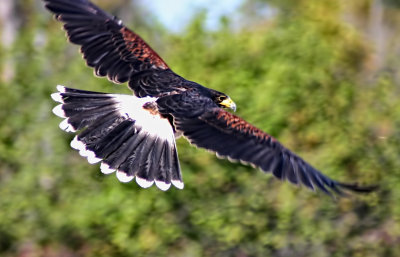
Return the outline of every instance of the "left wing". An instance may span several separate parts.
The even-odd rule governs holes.
[[[237,161],[257,167],[266,172],[272,172],[274,176],[282,180],[286,179],[294,184],[302,184],[314,190],[318,188],[328,194],[332,192],[343,195],[342,188],[362,192],[367,192],[372,191],[375,187],[360,187],[356,185],[343,183],[333,180],[323,174],[279,143],[276,139],[237,116],[218,107],[214,104],[203,99],[192,99],[192,101],[185,101],[184,96],[175,95],[166,99],[159,99],[158,103],[160,110],[168,110],[173,117],[174,123],[176,130],[183,132],[183,134],[192,144],[215,152],[218,156],[226,158],[232,161]]]
[[[168,66],[148,44],[138,35],[124,25],[121,20],[107,13],[87,0],[44,0],[46,8],[55,14],[55,18],[64,23],[64,29],[67,31],[68,39],[73,43],[81,46],[81,51],[88,66],[93,67],[97,76],[107,76],[112,82],[119,83],[129,82],[129,86],[135,93],[138,97],[149,96],[158,96],[177,89],[183,85],[184,79],[173,72]]]

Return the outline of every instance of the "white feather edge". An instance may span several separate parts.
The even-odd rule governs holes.
[[[134,176],[126,174],[127,173],[117,170],[116,172],[116,176],[119,181],[125,183],[127,183],[131,181],[132,179],[133,181]]]
[[[163,191],[165,191],[169,189],[171,185],[171,183],[167,183],[163,181],[161,181],[155,180],[155,183],[158,188]]]
[[[147,180],[136,176],[136,183],[143,188],[147,188],[153,185],[154,181],[149,181]]]
[[[110,174],[116,171],[116,169],[111,169],[106,163],[102,162],[100,166],[100,169],[103,174]]]
[[[70,145],[73,149],[79,150],[83,148],[85,148],[85,146],[82,142],[78,140],[78,136],[75,136],[71,142]]]
[[[94,152],[92,151],[88,151],[87,159],[90,164],[95,164],[101,161],[103,160],[101,159],[96,157]]]
[[[57,93],[53,93],[51,94],[51,98],[55,101],[60,103],[64,103],[64,102],[62,98],[61,93],[65,93],[66,92],[65,87],[61,85],[57,85],[57,87],[56,87],[58,92]]]
[[[71,124],[70,125],[68,119],[69,118],[65,119],[59,124],[59,128],[67,132],[76,132],[76,131]]]
[[[59,117],[64,118],[66,118],[65,111],[64,113],[63,107],[62,109],[63,104],[58,104],[60,105],[55,106],[52,110],[53,113]]]
[[[175,187],[179,189],[183,189],[184,187],[184,183],[180,180],[171,180],[171,182]]]
[[[137,184],[143,188],[147,188],[152,186],[155,183],[158,188],[163,191],[167,191],[171,186],[172,183],[175,187],[179,189],[183,189],[183,182],[179,180],[172,180],[170,184],[163,181],[157,181],[159,180],[151,181],[142,178],[136,177]],[[87,150],[84,144],[80,141],[76,135],[71,142],[70,145],[72,148],[78,150],[80,155],[87,158],[87,159],[90,164],[94,164],[98,162],[102,161],[102,159],[95,157],[94,151]],[[107,163],[101,162],[100,169],[102,173],[107,175],[116,172],[116,176],[119,181],[123,183],[127,183],[133,180],[136,176],[130,176],[123,172],[116,169],[112,169]]]
[[[55,101],[60,103],[64,103],[62,97],[60,93],[52,93],[51,96],[51,98]]]
[[[101,159],[96,157],[95,153],[93,151],[87,150],[85,145],[80,141],[78,139],[76,135],[72,141],[71,140],[70,146],[74,149],[78,150],[80,155],[87,158],[87,159],[90,164],[94,164],[99,162],[103,160]]]
[[[57,87],[56,87],[59,92],[61,93],[65,93],[66,91],[64,86],[62,85],[57,85]]]

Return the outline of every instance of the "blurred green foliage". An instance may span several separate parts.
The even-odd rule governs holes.
[[[185,140],[179,139],[178,146],[185,186],[182,191],[173,188],[164,193],[156,188],[142,189],[134,183],[120,184],[115,177],[100,174],[98,165],[90,165],[68,146],[72,136],[58,129],[60,120],[50,112],[54,105],[49,96],[58,84],[89,90],[111,92],[130,92],[123,86],[116,86],[104,79],[95,78],[78,53],[78,48],[67,43],[58,23],[32,1],[25,1],[21,11],[25,20],[21,25],[12,46],[0,48],[0,145],[0,256],[228,256],[244,257],[249,256],[400,256],[400,121],[399,80],[396,76],[400,61],[390,61],[390,66],[374,67],[374,45],[366,40],[363,34],[342,17],[349,7],[346,1],[317,0],[301,1],[287,0],[283,1],[250,1],[258,6],[268,4],[276,10],[274,15],[235,29],[228,18],[223,19],[219,29],[208,31],[203,28],[205,13],[199,13],[181,34],[171,34],[156,25],[131,26],[153,45],[174,71],[186,78],[227,93],[239,105],[237,114],[268,132],[326,174],[341,181],[357,181],[363,184],[378,183],[381,190],[369,195],[354,195],[334,201],[321,193],[316,193],[281,182],[269,175],[245,166],[218,159],[206,151],[192,147]]]

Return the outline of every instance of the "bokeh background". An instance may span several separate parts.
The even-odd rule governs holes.
[[[147,1],[109,0],[94,1],[121,18],[154,47],[174,71],[186,78],[227,93],[238,105],[237,114],[271,134],[323,172],[335,179],[363,184],[379,184],[380,189],[375,193],[334,200],[320,192],[314,192],[282,182],[258,170],[219,159],[203,150],[194,148],[182,138],[177,141],[185,185],[184,190],[171,189],[165,193],[154,187],[144,190],[134,183],[122,184],[112,175],[101,175],[98,165],[90,165],[68,145],[73,136],[60,130],[57,125],[61,120],[50,112],[56,104],[49,99],[57,84],[95,91],[130,93],[124,85],[113,85],[107,79],[94,77],[91,69],[85,66],[77,47],[67,42],[60,23],[55,21],[38,0],[1,0],[0,19],[0,256],[10,257],[97,256],[168,256],[180,257],[223,256],[245,257],[254,256],[355,256],[359,257],[386,256],[400,257],[400,37],[400,0],[249,0],[240,2],[235,9],[210,24],[208,15],[214,7],[196,9],[189,17],[178,21],[178,30],[167,27]]]

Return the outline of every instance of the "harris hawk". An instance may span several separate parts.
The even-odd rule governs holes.
[[[93,68],[97,76],[106,77],[111,81],[118,84],[127,82],[129,87],[133,91],[134,95],[111,94],[74,89],[61,86],[56,87],[58,91],[50,96],[60,104],[53,109],[53,113],[65,119],[59,124],[62,130],[77,133],[71,143],[71,147],[78,150],[80,155],[87,158],[89,164],[100,163],[101,172],[105,174],[115,173],[120,182],[128,182],[135,179],[139,186],[146,188],[155,184],[160,190],[168,190],[172,184],[177,188],[182,189],[184,185],[182,179],[175,140],[182,134],[193,145],[215,152],[218,156],[248,164],[272,174],[282,180],[286,179],[294,184],[302,184],[314,190],[317,188],[328,194],[344,194],[343,189],[361,192],[370,192],[374,187],[362,187],[355,184],[342,183],[326,176],[286,148],[273,137],[225,109],[236,110],[236,104],[225,94],[211,89],[177,75],[140,36],[125,26],[121,20],[107,13],[87,0],[43,0],[47,9],[54,13],[56,19],[64,24],[69,41],[80,46],[81,52],[88,66]]]

